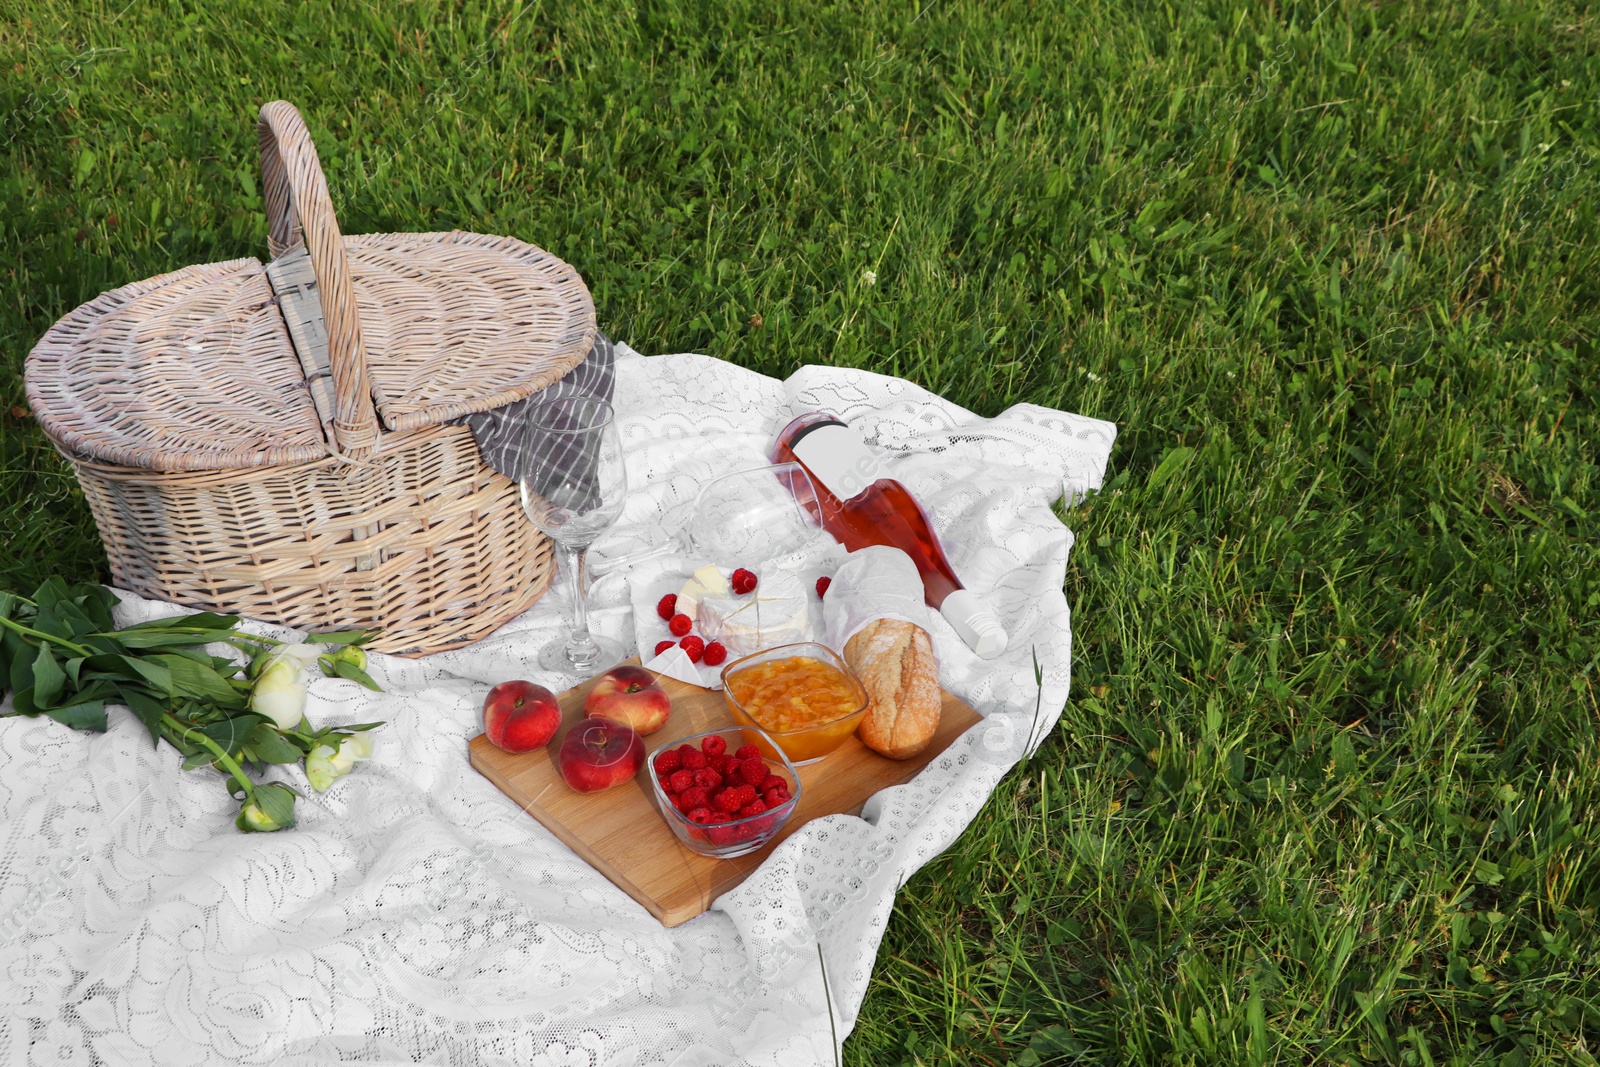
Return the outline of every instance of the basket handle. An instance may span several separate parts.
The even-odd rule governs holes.
[[[278,99],[262,106],[258,126],[264,196],[269,222],[269,250],[274,260],[305,240],[314,273],[327,334],[335,397],[333,427],[337,450],[349,459],[365,459],[377,442],[378,422],[371,396],[362,332],[346,252],[317,152],[300,113],[292,104]]]

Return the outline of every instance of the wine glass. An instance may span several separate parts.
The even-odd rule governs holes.
[[[816,493],[807,471],[800,463],[789,462],[746,469],[717,477],[705,485],[698,495],[684,536],[691,554],[703,560],[727,564],[768,560],[800,551],[822,539],[832,542],[811,516],[817,512]]]
[[[537,659],[542,668],[583,678],[596,674],[622,660],[623,650],[617,642],[589,632],[586,603],[586,555],[590,544],[617,520],[627,491],[622,447],[611,404],[591,397],[569,396],[536,405],[529,410],[516,464],[523,508],[531,521],[562,550],[573,587],[573,627],[569,636],[544,648]]]

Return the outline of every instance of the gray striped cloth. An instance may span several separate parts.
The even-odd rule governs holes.
[[[496,409],[465,416],[461,421],[471,427],[485,463],[515,481],[531,476],[543,486],[581,487],[592,483],[593,453],[573,448],[569,454],[553,455],[551,439],[537,439],[527,423],[530,409],[547,401],[572,396],[585,396],[611,402],[615,379],[615,352],[613,342],[597,331],[594,345],[586,357],[564,377],[541,392]]]

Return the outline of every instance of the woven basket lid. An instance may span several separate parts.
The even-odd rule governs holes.
[[[281,101],[263,107],[261,127],[265,192],[276,260],[269,268],[252,258],[191,267],[112,290],[71,312],[48,331],[28,357],[26,375],[29,403],[45,432],[69,451],[88,459],[157,470],[210,470],[304,462],[335,455],[359,458],[378,444],[379,428],[402,432],[504,405],[542,390],[584,359],[596,335],[592,300],[578,272],[555,256],[517,239],[468,233],[339,235],[320,166],[298,112]]]

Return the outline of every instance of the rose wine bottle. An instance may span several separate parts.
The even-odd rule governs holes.
[[[772,462],[798,462],[808,471],[816,492],[816,500],[801,500],[819,524],[851,551],[871,545],[891,546],[907,553],[922,575],[926,604],[940,611],[966,643],[985,659],[1003,652],[1008,638],[998,618],[977,596],[964,588],[952,569],[923,509],[902,483],[886,475],[881,459],[868,447],[857,431],[834,416],[814,411],[795,419],[779,433],[772,450]]]

